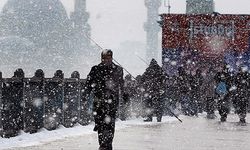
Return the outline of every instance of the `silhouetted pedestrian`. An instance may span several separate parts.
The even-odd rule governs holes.
[[[94,131],[98,131],[98,136],[99,140],[100,150],[112,150],[112,144],[114,136],[115,128],[115,121],[117,114],[119,103],[119,93],[123,93],[123,87],[124,83],[123,76],[123,69],[119,66],[113,63],[112,60],[113,52],[110,50],[104,50],[101,54],[101,63],[97,65],[92,67],[90,72],[87,77],[85,93],[86,98],[88,98],[92,90],[94,97],[93,109],[95,124]]]

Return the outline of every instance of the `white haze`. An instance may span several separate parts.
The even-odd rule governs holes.
[[[89,22],[91,26],[91,36],[93,40],[98,43],[101,47],[106,48],[110,48],[114,50],[114,56],[116,60],[135,76],[135,75],[142,74],[147,66],[144,62],[139,59],[137,55],[138,55],[142,58],[145,58],[145,54],[146,34],[143,28],[143,24],[146,20],[146,9],[144,5],[144,0],[87,0],[87,10],[90,14]],[[250,2],[249,0],[215,0],[215,11],[222,13],[231,14],[250,14],[249,6]],[[186,0],[170,0],[171,8],[171,13],[185,13],[185,4]],[[60,0],[63,4],[67,11],[68,15],[74,10],[74,0]],[[167,0],[162,0],[163,4],[160,10],[160,13],[167,13]],[[158,63],[161,64],[161,49],[160,45],[161,41],[159,40],[159,52]],[[7,0],[0,0],[0,7],[1,9]],[[158,38],[160,39],[160,33]],[[89,70],[90,68],[85,69]],[[83,76],[84,78],[86,74]]]

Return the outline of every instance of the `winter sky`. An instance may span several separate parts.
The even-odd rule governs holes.
[[[144,4],[144,0],[87,0],[87,10],[90,14],[89,23],[91,26],[91,38],[96,42],[103,48],[110,48],[116,51],[114,54],[117,59],[122,65],[130,70],[132,70],[132,74],[137,75],[142,73],[145,71],[146,65],[142,62],[135,56],[130,58],[130,55],[123,55],[129,51],[129,48],[126,48],[119,52],[118,57],[116,57],[118,51],[122,49],[122,43],[131,42],[131,41],[145,46],[146,40],[146,34],[143,28],[143,25],[146,20],[147,11]],[[250,10],[249,8],[250,4],[250,0],[214,0],[215,4],[215,11],[224,14],[250,14]],[[171,8],[171,13],[185,13],[186,0],[170,0]],[[66,9],[68,14],[74,10],[74,0],[61,0]],[[160,9],[160,13],[167,13],[167,0],[162,0],[162,6]],[[133,55],[141,54],[141,56],[145,55],[144,48],[138,47],[142,50],[138,52],[132,48],[129,53]],[[7,1],[8,0],[0,0],[0,10]],[[160,63],[161,59],[159,55],[158,62]],[[160,55],[161,48],[159,46],[159,53]],[[129,57],[130,61],[127,61],[128,57]]]
[[[98,43],[104,47],[113,48],[119,48],[120,44],[121,43],[128,40],[131,41],[136,41],[145,42],[145,33],[143,29],[143,24],[146,20],[146,9],[144,5],[144,0],[87,0],[87,11],[90,12],[90,18],[89,22],[92,28],[92,38],[96,40]],[[250,0],[215,0],[215,9],[217,12],[231,14],[250,14],[250,10],[249,8],[250,4]],[[185,4],[186,0],[170,0],[171,8],[171,13],[185,13]],[[61,0],[69,14],[74,8],[74,0]],[[162,0],[163,4],[162,9],[161,7],[160,12],[167,12],[167,7],[164,6],[164,1],[166,1],[166,5],[168,0]],[[0,0],[0,7],[1,9],[8,0]]]

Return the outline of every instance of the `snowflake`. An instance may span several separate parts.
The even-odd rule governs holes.
[[[112,99],[108,99],[107,103],[111,104],[112,103]]]
[[[34,98],[33,101],[33,106],[37,107],[42,106],[42,102],[43,103],[41,98]]]
[[[177,61],[171,61],[171,65],[176,66],[177,65]]]
[[[110,116],[106,116],[104,120],[106,124],[109,124],[111,121],[111,117]]]

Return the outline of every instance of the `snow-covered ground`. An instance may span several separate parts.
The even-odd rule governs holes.
[[[49,131],[45,129],[41,129],[38,133],[32,134],[26,133],[22,131],[20,135],[15,137],[9,138],[1,138],[0,136],[0,150],[11,148],[24,147],[32,146],[36,145],[40,145],[53,142],[53,141],[60,140],[68,138],[86,135],[96,134],[97,133],[93,131],[94,123],[89,124],[91,125],[83,126],[78,124],[72,128],[66,128],[62,126],[58,129],[57,130]],[[153,125],[158,123],[154,122],[149,122],[145,123],[142,118],[138,118],[140,119],[133,119],[126,121],[117,121],[116,126],[116,130],[120,130],[127,127],[131,127],[133,125],[145,125],[149,124]],[[164,117],[162,122],[169,122],[176,121],[176,119],[171,117]]]
[[[162,123],[157,123],[155,119],[153,122],[143,122],[142,118],[138,119],[134,119],[127,121],[117,121],[116,127],[116,131],[113,145],[115,150],[234,150],[238,149],[243,150],[249,150],[250,144],[250,125],[248,122],[246,126],[242,126],[238,124],[238,117],[234,114],[229,115],[227,122],[221,123],[218,118],[212,120],[208,120],[205,118],[205,114],[200,114],[199,117],[180,116],[184,123],[181,123],[173,117],[164,117]],[[13,138],[7,139],[0,138],[1,150],[57,150],[94,150],[98,149],[97,133],[92,131],[93,127],[93,123],[92,125],[84,126],[78,125],[73,128],[67,129],[63,127],[54,131],[48,131],[44,129],[35,134],[31,134],[23,133],[19,136]],[[250,114],[248,114],[247,121],[250,122]]]

